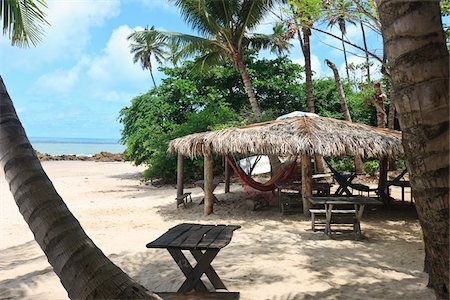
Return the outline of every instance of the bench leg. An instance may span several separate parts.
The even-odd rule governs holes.
[[[187,280],[191,278],[191,274],[193,271],[193,269],[191,265],[180,249],[167,249],[179,267],[180,269],[186,277],[185,281],[178,291],[179,292],[188,292],[192,290],[193,289],[195,289],[195,291],[203,292],[207,292],[208,291],[206,287],[202,281],[200,280],[196,280],[198,281],[192,283],[188,286],[184,286]],[[189,288],[189,290],[186,289]]]
[[[205,272],[206,275],[212,284],[215,288],[216,289],[227,289],[222,281],[210,264],[206,269]],[[200,261],[203,257],[204,253],[202,251],[198,250],[190,250],[191,253],[197,261]]]
[[[210,264],[214,258],[215,258],[219,251],[219,249],[208,249],[199,259],[196,265],[188,275],[186,276],[187,278],[177,292],[188,292],[194,289],[198,292],[197,286],[204,286],[203,282],[200,280],[201,276],[205,273],[207,269],[212,268]],[[170,250],[175,250],[174,248]],[[200,288],[203,289],[203,287]]]
[[[361,205],[355,204],[355,216],[356,218],[354,226],[355,238],[356,239],[360,239],[362,236],[360,221],[361,221],[365,205]]]
[[[315,213],[313,212],[311,212],[311,224],[312,230],[314,233],[315,229]]]
[[[325,233],[330,236],[331,236],[331,225],[332,211],[333,205],[331,204],[325,204],[326,216],[326,220]]]

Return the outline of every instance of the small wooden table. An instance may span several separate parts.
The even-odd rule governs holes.
[[[212,192],[214,192],[214,191],[219,184],[220,184],[221,180],[220,178],[216,177],[213,180],[213,185]],[[198,180],[194,182],[194,184],[202,189],[204,193],[204,180]],[[213,195],[213,203],[218,203],[220,202],[214,194]],[[205,200],[204,196],[203,198],[199,204],[199,205],[204,203],[204,198]]]
[[[237,225],[208,225],[184,223],[176,226],[170,229],[164,234],[152,242],[146,245],[147,248],[166,248],[185,276],[185,280],[179,289],[177,293],[185,293],[193,290],[197,292],[208,292],[207,288],[200,278],[205,274],[212,284],[215,289],[227,289],[211,265],[211,263],[221,249],[229,244],[232,237],[233,231],[241,227]],[[189,250],[197,262],[194,268],[182,252],[182,250]]]
[[[325,209],[326,219],[325,232],[327,235],[331,235],[331,220],[332,216],[333,206],[353,205],[355,209],[355,220],[354,227],[355,237],[359,238],[362,236],[360,224],[362,217],[365,205],[381,205],[382,202],[372,198],[361,196],[353,196],[351,197],[312,197],[308,200],[314,205],[324,205]]]

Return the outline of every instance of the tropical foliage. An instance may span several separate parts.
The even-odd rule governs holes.
[[[192,28],[198,32],[199,36],[181,33],[165,32],[160,32],[160,35],[179,46],[178,57],[183,58],[194,57],[191,69],[198,72],[207,70],[214,65],[220,65],[228,61],[232,62],[235,69],[239,71],[253,112],[257,120],[260,118],[262,112],[257,100],[245,63],[244,55],[247,49],[270,49],[280,54],[287,50],[291,45],[282,38],[283,32],[282,27],[276,27],[273,35],[252,33],[275,4],[276,0],[231,0],[227,1],[183,0],[173,0],[184,19]],[[150,32],[142,31],[134,34],[134,36],[144,38]]]
[[[167,76],[157,88],[133,99],[131,105],[121,111],[120,120],[124,125],[122,140],[127,146],[127,157],[139,164],[146,164],[150,168],[145,172],[146,178],[161,178],[167,181],[174,181],[176,174],[176,157],[166,154],[168,142],[177,137],[197,132],[244,124],[249,121],[252,114],[245,91],[241,83],[239,74],[233,67],[231,61],[224,65],[211,68],[209,72],[192,74],[190,70],[195,62],[187,61],[181,66],[161,69]],[[249,73],[254,83],[256,93],[261,101],[261,106],[264,111],[263,120],[271,120],[283,114],[298,110],[303,111],[307,109],[305,90],[305,85],[302,81],[303,69],[300,65],[293,63],[286,57],[279,57],[275,59],[257,59],[256,53],[249,53],[246,57]],[[343,118],[334,81],[330,79],[314,80],[314,88],[318,114],[325,116]],[[353,92],[347,84],[345,89],[349,99],[349,108],[356,121],[372,124],[377,120],[372,108],[365,105],[367,94]],[[202,160],[192,162],[187,159],[185,170],[187,180],[202,177]]]

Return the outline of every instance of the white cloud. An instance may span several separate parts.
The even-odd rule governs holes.
[[[115,83],[121,83],[128,82],[136,86],[149,83],[150,74],[149,74],[148,70],[143,70],[139,64],[134,64],[132,58],[129,47],[130,43],[127,38],[133,31],[144,29],[141,27],[137,27],[133,29],[126,25],[123,25],[115,29],[114,29],[106,46],[102,51],[101,54],[93,58],[90,66],[86,74],[93,80],[99,84],[106,85],[111,85],[111,89]],[[153,70],[155,77],[159,77],[160,73],[156,69],[158,65],[156,61],[152,61],[155,70]]]
[[[79,55],[84,49],[91,38],[90,31],[92,27],[103,25],[107,19],[117,16],[120,11],[120,2],[116,0],[77,1],[61,1],[55,0],[48,3],[48,20],[51,25],[42,44],[37,48],[44,48],[51,53],[48,55]]]
[[[71,68],[67,70],[62,69],[58,69],[50,73],[40,76],[35,85],[41,89],[58,92],[59,93],[68,94],[74,87],[77,83],[80,77],[80,74],[83,70],[89,63],[89,57],[83,57],[76,65]]]
[[[320,61],[318,56],[314,54],[311,54],[311,67],[314,73],[314,76],[312,77],[317,78],[322,77],[325,75],[326,71],[322,70],[322,64]],[[302,57],[298,59],[293,59],[293,62],[300,65],[304,66],[305,62],[305,61],[304,57]]]
[[[91,34],[92,28],[103,25],[108,20],[118,15],[120,11],[120,0],[101,0],[91,1],[87,0],[75,1],[64,1],[52,0],[47,2],[48,6],[46,10],[47,16],[46,18],[50,25],[44,27],[45,32],[41,42],[35,47],[24,49],[20,49],[2,44],[2,48],[4,48],[6,60],[10,56],[14,58],[14,68],[37,69],[42,67],[42,65],[50,63],[59,64],[67,59],[77,59],[81,57],[92,37]]]

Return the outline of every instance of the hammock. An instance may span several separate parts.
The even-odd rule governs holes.
[[[257,190],[265,192],[272,191],[276,188],[276,183],[282,182],[291,176],[292,173],[297,170],[297,162],[295,161],[288,166],[280,169],[274,176],[272,176],[270,180],[264,183],[261,183],[254,180],[248,175],[243,171],[239,164],[234,165],[228,156],[229,155],[225,155],[226,160],[232,168],[235,173],[236,173],[243,183]]]

